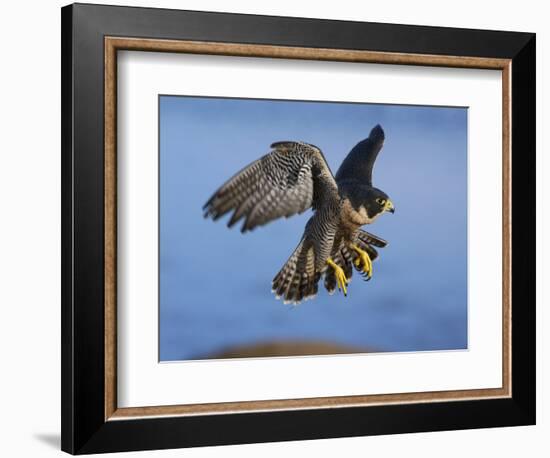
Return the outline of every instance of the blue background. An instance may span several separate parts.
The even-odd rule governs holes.
[[[160,360],[205,358],[236,345],[249,345],[270,341],[301,340],[323,341],[377,351],[408,351],[462,349],[467,346],[467,108],[458,108],[160,96]],[[298,243],[311,212],[277,221],[243,235],[237,226],[230,230],[225,226],[228,216],[217,222],[203,219],[201,208],[213,192],[238,170],[267,152],[271,143],[280,140],[302,140],[320,146],[334,174],[351,148],[369,134],[371,128],[378,123],[385,129],[386,141],[375,167],[373,183],[388,194],[396,206],[396,213],[383,215],[367,229],[390,242],[374,265],[374,278],[367,284],[355,273],[346,298],[340,293],[330,297],[321,285],[317,298],[293,307],[276,300],[271,291],[271,281]]]

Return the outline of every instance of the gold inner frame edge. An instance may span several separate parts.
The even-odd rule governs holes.
[[[106,421],[125,420],[148,417],[243,413],[265,411],[370,406],[375,405],[472,400],[511,397],[511,230],[511,60],[490,58],[381,52],[370,51],[245,44],[116,37],[104,37],[104,205],[105,227],[104,231],[105,253],[104,277],[105,349],[104,412]],[[117,408],[117,368],[116,259],[117,233],[116,219],[117,205],[116,115],[117,105],[117,50],[254,57],[387,64],[489,69],[502,70],[502,160],[503,208],[502,225],[503,235],[502,254],[503,258],[502,319],[502,376],[503,384],[500,388],[366,395],[213,403]]]

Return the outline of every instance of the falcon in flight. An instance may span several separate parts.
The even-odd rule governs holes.
[[[371,278],[373,270],[372,262],[378,255],[375,247],[384,248],[387,242],[361,229],[361,225],[372,224],[383,212],[395,212],[393,203],[385,193],[372,185],[372,173],[374,164],[385,138],[383,129],[378,125],[371,130],[369,137],[358,143],[346,157],[335,176],[331,172],[322,152],[318,147],[304,142],[286,141],[271,144],[272,151],[241,170],[216,191],[204,206],[205,217],[215,220],[233,210],[228,226],[232,226],[244,218],[241,231],[246,232],[280,217],[289,217],[311,208],[315,211],[305,226],[304,233],[297,247],[272,282],[272,291],[286,302],[296,304],[316,295],[320,279],[324,274],[324,286],[331,295],[337,287],[347,296],[347,287],[355,267],[367,280]]]

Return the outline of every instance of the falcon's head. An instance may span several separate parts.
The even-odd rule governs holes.
[[[386,212],[395,213],[395,208],[392,202],[386,193],[378,189],[373,187],[368,190],[364,200],[363,199],[362,205],[365,209],[368,217],[371,221],[375,219],[383,213]]]

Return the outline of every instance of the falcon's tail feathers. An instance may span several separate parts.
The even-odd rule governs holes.
[[[320,274],[315,272],[315,256],[312,244],[308,243],[306,239],[302,240],[285,264],[273,280],[272,285],[272,291],[276,294],[277,298],[282,298],[285,303],[297,304],[304,300],[313,298],[317,294]]]

